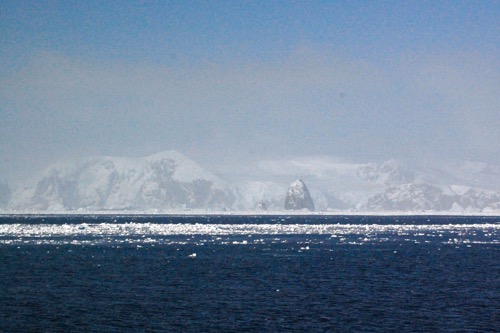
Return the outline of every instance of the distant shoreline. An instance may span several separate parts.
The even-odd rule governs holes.
[[[416,211],[407,212],[401,211],[375,212],[361,212],[337,211],[315,212],[293,211],[273,211],[267,212],[245,211],[161,211],[157,212],[145,211],[129,211],[111,210],[109,211],[53,211],[49,212],[13,211],[0,212],[0,217],[17,216],[36,216],[40,217],[47,216],[133,216],[158,216],[173,217],[180,216],[185,217],[216,216],[257,216],[272,217],[293,216],[298,217],[302,216],[306,217],[311,216],[378,216],[386,217],[397,216],[439,216],[444,217],[448,216],[457,217],[461,216],[466,217],[470,216],[479,217],[483,216],[490,217],[500,217],[500,211],[474,212],[461,212],[433,211],[416,212]]]

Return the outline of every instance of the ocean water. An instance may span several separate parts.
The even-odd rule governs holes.
[[[498,332],[500,324],[500,217],[400,216],[158,216],[97,215],[81,216],[4,216],[0,217],[0,332],[372,332]]]

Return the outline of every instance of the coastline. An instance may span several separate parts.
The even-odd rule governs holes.
[[[262,216],[266,217],[287,216],[303,217],[314,216],[380,216],[384,217],[397,216],[449,216],[458,217],[462,216],[466,217],[470,216],[479,217],[483,216],[494,217],[500,217],[500,210],[475,212],[435,211],[386,211],[382,212],[378,211],[319,211],[315,212],[307,211],[242,211],[218,211],[196,210],[160,210],[152,211],[130,210],[66,210],[62,211],[0,211],[0,217],[15,216],[36,216],[40,217],[47,216],[158,216],[173,217],[180,216],[184,217],[217,216]]]

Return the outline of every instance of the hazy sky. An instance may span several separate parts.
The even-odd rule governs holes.
[[[144,155],[164,150],[175,149],[202,163],[230,165],[236,161],[295,155],[331,155],[370,160],[390,158],[452,158],[500,162],[500,1],[146,1],[3,1],[0,5],[0,179],[11,177],[19,171],[30,171],[62,158],[90,155]]]

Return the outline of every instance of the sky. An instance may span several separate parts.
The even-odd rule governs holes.
[[[336,156],[365,161],[393,158],[473,160],[500,163],[500,20],[500,1],[494,1],[202,1],[4,1],[0,1],[0,179],[20,179],[57,160],[95,155],[142,156],[165,150],[177,150],[205,165],[226,170],[263,159],[297,156]]]

